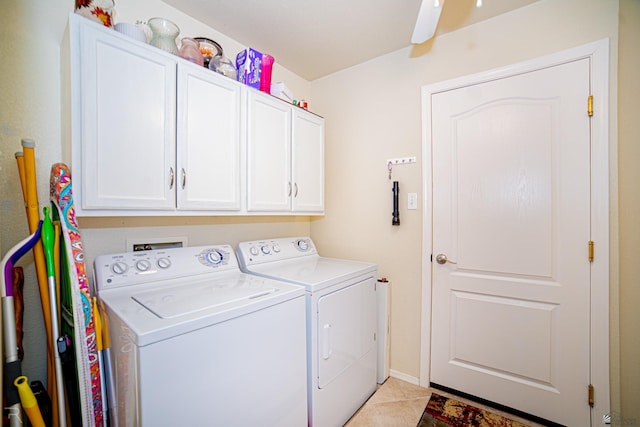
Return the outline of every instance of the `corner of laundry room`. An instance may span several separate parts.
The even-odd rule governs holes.
[[[217,275],[252,274],[240,247],[257,248],[259,255],[275,259],[280,249],[308,238],[317,256],[376,264],[371,279],[381,279],[389,299],[375,302],[387,310],[387,342],[376,354],[386,353],[377,369],[414,384],[424,385],[424,320],[432,308],[424,296],[431,292],[430,223],[425,223],[425,213],[432,210],[427,165],[432,160],[424,145],[424,108],[421,87],[502,67],[602,39],[609,39],[610,107],[609,139],[611,152],[610,191],[610,271],[609,296],[610,324],[598,326],[609,331],[610,402],[597,401],[597,408],[608,406],[616,420],[640,421],[636,398],[640,378],[636,368],[640,346],[632,338],[640,317],[635,307],[640,301],[635,286],[637,249],[633,212],[637,210],[634,134],[637,121],[630,118],[638,86],[636,76],[638,28],[633,18],[639,14],[636,0],[538,0],[525,7],[438,36],[438,41],[400,49],[309,82],[281,65],[276,58],[271,79],[284,82],[297,99],[309,100],[310,114],[317,114],[324,119],[324,212],[247,213],[246,197],[238,215],[218,210],[211,216],[195,210],[167,216],[149,209],[138,215],[116,213],[99,215],[86,211],[74,218],[80,230],[82,266],[70,273],[86,278],[90,295],[97,296],[94,261],[102,256],[127,257],[129,274],[137,263],[145,270],[144,255],[131,255],[135,244],[149,247],[148,258],[156,266],[163,265],[174,244],[198,249],[190,255],[199,260],[196,269],[208,263],[218,265],[217,250],[226,263],[223,269],[211,267],[206,274]],[[0,46],[3,102],[0,111],[0,181],[3,196],[0,205],[0,249],[7,258],[11,247],[38,233],[28,223],[15,153],[23,150],[22,139],[35,141],[37,215],[44,218],[42,207],[50,206],[51,167],[61,161],[68,165],[72,178],[81,165],[72,160],[69,66],[67,60],[69,16],[74,12],[72,3],[63,5],[33,0],[12,0],[0,17],[5,42]],[[47,299],[42,299],[35,257],[29,249],[20,259],[24,284],[23,351],[21,368],[38,400],[55,385],[56,359],[46,355],[51,336],[47,322]],[[229,59],[248,46],[161,0],[119,1],[115,3],[117,22],[131,22],[160,15],[176,23],[184,35],[210,37],[220,43]],[[109,311],[117,320],[105,327],[127,328],[123,313],[131,309],[115,296],[114,309],[96,305],[98,312]],[[267,288],[272,280],[279,284],[262,292],[237,297],[243,300],[277,300],[277,287],[286,282],[258,275]],[[360,374],[368,384],[350,395],[362,397],[370,392],[371,361],[365,357]],[[321,338],[337,338],[330,320],[320,325]],[[168,314],[154,307],[140,317],[143,323]],[[145,282],[137,306],[154,306]],[[93,335],[91,328],[66,333],[81,341]],[[87,364],[79,374],[95,380],[94,366]],[[87,347],[86,360],[99,353],[98,344]],[[91,399],[92,387],[83,388],[78,399]],[[58,416],[63,410],[54,399],[48,407]],[[211,311],[211,326],[227,315]],[[229,330],[209,330],[225,342]],[[299,306],[280,314],[300,318]],[[112,275],[117,268],[115,260],[102,265]],[[333,403],[321,393],[313,405]],[[79,193],[84,177],[73,182],[74,193]],[[318,349],[321,358],[331,353],[329,346]],[[180,264],[182,250],[169,257]],[[82,299],[88,295],[80,290],[70,297]],[[95,331],[99,316],[89,315]],[[58,344],[71,349],[73,344],[65,339]],[[168,355],[170,350],[157,348],[157,354]],[[59,223],[61,208],[51,219]],[[178,62],[183,69],[192,70],[191,65]],[[161,278],[175,285],[176,277]],[[289,338],[301,332],[290,328]],[[361,300],[370,296],[363,287]],[[375,328],[378,339],[384,325]],[[62,371],[70,365],[61,359]],[[122,337],[134,339],[136,331]],[[203,70],[190,74],[201,78]],[[193,364],[203,362],[195,354]],[[339,369],[327,362],[327,370]],[[158,266],[158,273],[171,273]],[[186,307],[197,314],[199,307]],[[142,169],[147,159],[138,159]],[[235,262],[226,257],[233,252]]]

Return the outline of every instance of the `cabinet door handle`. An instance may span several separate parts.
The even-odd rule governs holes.
[[[173,189],[174,181],[175,178],[174,173],[173,167],[171,167],[169,171],[170,179],[169,185],[170,189]]]
[[[298,187],[296,182],[294,185],[295,189],[294,196],[294,198],[296,198],[298,194]]]
[[[184,189],[186,184],[186,173],[183,167],[181,170],[181,185],[182,189]]]
[[[288,182],[288,197],[291,197],[292,193],[292,187],[291,182]]]

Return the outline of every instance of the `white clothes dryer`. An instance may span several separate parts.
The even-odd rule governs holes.
[[[161,426],[198,425],[235,426],[263,425],[300,427],[307,424],[306,386],[305,293],[299,286],[241,273],[231,245],[219,245],[134,252],[97,256],[94,263],[94,278],[110,327],[112,362],[110,366],[114,390],[109,391],[117,404],[109,412],[118,426]]]
[[[240,243],[237,248],[238,258],[242,270],[262,277],[275,279],[303,286],[306,291],[306,308],[308,384],[308,426],[325,427],[342,426],[376,390],[377,366],[377,348],[376,344],[377,316],[376,284],[377,266],[371,263],[322,257],[318,253],[311,239],[307,237],[273,239]]]

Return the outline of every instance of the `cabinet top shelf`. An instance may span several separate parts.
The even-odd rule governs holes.
[[[200,66],[180,57],[164,51],[149,44],[134,39],[111,28],[106,27],[74,12],[70,12],[69,23],[73,26],[90,26],[94,31],[99,31],[117,38],[122,42],[138,46],[142,49],[146,49],[154,54],[164,56],[173,60],[178,64],[189,67],[193,67],[197,69],[201,69],[211,73],[217,77],[231,80],[241,87],[246,88],[246,90],[262,93],[288,105],[294,106],[318,117],[322,118],[324,117],[308,109],[296,106],[292,103],[269,93],[260,91],[257,89],[246,85],[217,73],[204,67]]]

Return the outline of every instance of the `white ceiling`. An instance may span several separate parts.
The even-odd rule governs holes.
[[[277,62],[289,70],[310,81],[387,53],[409,46],[412,33],[421,0],[163,0],[168,4],[241,43],[273,56]],[[484,0],[482,8],[476,8],[476,0],[448,0],[444,5],[436,35],[455,30],[532,3],[538,0]]]

